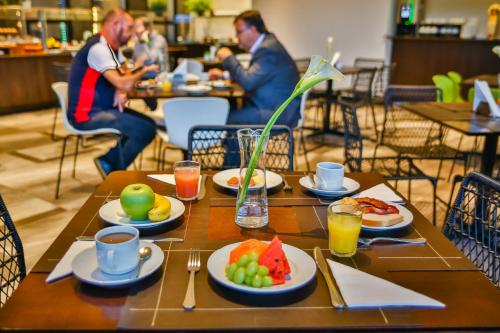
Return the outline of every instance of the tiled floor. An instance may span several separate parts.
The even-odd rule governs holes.
[[[100,142],[84,150],[78,157],[76,179],[71,176],[72,158],[67,158],[64,165],[60,199],[55,200],[54,196],[60,152],[62,141],[52,141],[50,134],[53,117],[53,110],[43,110],[35,112],[21,113],[0,117],[0,193],[3,197],[19,232],[23,242],[28,269],[30,269],[55,238],[60,233],[87,198],[101,181],[91,158],[101,155],[111,143]],[[308,155],[312,165],[321,160],[325,160],[343,162],[342,138],[338,137],[331,144],[312,151]],[[431,203],[431,186],[427,184],[413,187],[412,202],[429,220],[432,216]],[[153,149],[151,145],[144,153],[143,169],[156,169],[156,163],[153,157]],[[439,183],[438,194],[447,201],[449,196],[450,184],[444,180]],[[429,162],[421,165],[426,172],[435,175],[438,163]],[[305,164],[303,156],[299,154],[296,169],[305,171]],[[445,208],[441,203],[438,207],[438,222],[442,224]],[[173,161],[182,158],[179,152],[171,152],[166,159]],[[56,134],[65,134],[63,124],[59,117]],[[399,183],[399,189],[406,195],[405,184]],[[450,164],[445,162],[444,175],[448,174]],[[370,156],[372,147],[368,146],[363,152]],[[311,110],[308,118],[312,121],[315,110]],[[462,172],[462,168],[458,167],[454,172]],[[378,109],[378,117],[383,112]],[[138,104],[138,110],[144,107]]]

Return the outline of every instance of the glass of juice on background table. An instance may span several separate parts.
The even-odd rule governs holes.
[[[175,163],[174,170],[174,174],[176,186],[176,193],[178,198],[185,201],[192,200],[196,199],[198,193],[198,189],[200,174],[200,163],[193,161],[181,161]]]
[[[340,257],[348,257],[353,256],[356,252],[359,235],[361,230],[362,218],[362,211],[359,206],[337,203],[332,203],[328,208],[328,221],[329,243],[329,249],[332,255]]]

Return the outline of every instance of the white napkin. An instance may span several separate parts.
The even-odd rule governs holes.
[[[164,182],[171,185],[176,185],[175,180],[174,174],[151,174],[146,176],[148,176],[148,177],[159,181]],[[199,180],[198,189],[200,189],[202,177],[200,175]]]
[[[180,74],[182,75],[184,80],[186,79],[186,76],[188,72],[188,64],[186,60],[183,60],[174,70],[172,73],[175,75],[176,74]]]
[[[343,298],[348,306],[353,308],[360,307],[408,306],[421,307],[444,308],[445,304],[426,296],[377,277],[334,261],[327,259],[329,265]]]
[[[50,283],[64,277],[72,273],[72,262],[75,257],[82,251],[95,246],[95,241],[75,241],[71,246],[47,278],[45,282]]]
[[[385,184],[381,183],[357,194],[353,197],[368,197],[384,201],[399,203],[403,203],[404,200]]]

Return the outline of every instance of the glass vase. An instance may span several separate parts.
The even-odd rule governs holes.
[[[266,170],[265,166],[266,152],[269,136],[266,136],[264,142],[262,150],[258,157],[254,172],[252,174],[252,179],[245,194],[242,187],[247,171],[247,167],[249,166],[253,152],[257,148],[257,144],[262,135],[262,130],[254,130],[246,128],[238,130],[237,134],[240,153],[240,167],[239,174],[240,178],[238,191],[237,202],[242,202],[241,206],[237,210],[235,219],[235,223],[242,228],[260,228],[268,225],[268,206],[266,184]]]

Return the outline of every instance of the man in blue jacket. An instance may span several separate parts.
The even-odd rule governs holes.
[[[265,124],[274,112],[285,99],[289,97],[299,79],[299,75],[295,63],[284,47],[273,34],[268,31],[259,12],[254,10],[248,10],[237,16],[234,21],[234,25],[240,48],[251,53],[251,60],[247,69],[238,61],[229,48],[220,48],[217,53],[217,58],[222,62],[222,66],[245,91],[249,97],[240,110],[232,110],[229,115],[228,124]],[[277,124],[287,125],[293,128],[297,123],[299,117],[300,99],[295,99],[278,119]],[[211,71],[211,76],[222,76],[222,70],[215,69]]]

